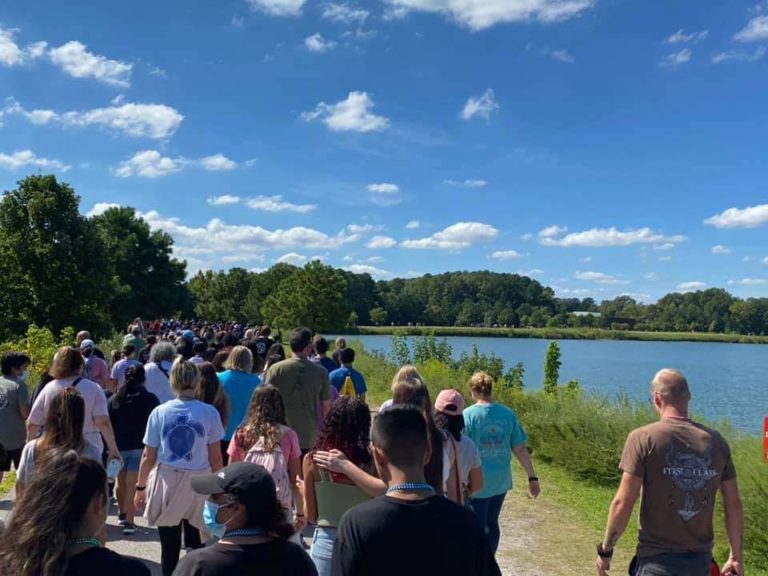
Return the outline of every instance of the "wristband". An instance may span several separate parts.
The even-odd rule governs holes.
[[[539,478],[535,476],[532,476],[528,478],[529,482],[538,482],[539,480]]]
[[[613,555],[613,549],[609,550],[605,550],[602,543],[597,544],[597,553],[600,558],[605,559],[611,559]]]
[[[136,485],[135,488],[136,491],[139,492],[145,491],[146,487],[147,486],[140,486]]]

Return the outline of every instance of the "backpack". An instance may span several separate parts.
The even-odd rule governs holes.
[[[355,396],[356,393],[352,379],[350,374],[347,374],[345,378],[344,382],[341,388],[340,393],[341,396]]]
[[[267,452],[262,436],[248,451],[245,457],[244,461],[254,463],[262,466],[271,474],[276,486],[278,500],[281,506],[290,512],[293,510],[293,484],[291,480],[286,457],[278,442],[273,448],[271,452]]]

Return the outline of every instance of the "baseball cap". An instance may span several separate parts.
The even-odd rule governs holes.
[[[182,338],[187,341],[189,342],[193,342],[195,338],[193,331],[189,330],[184,330],[181,334]]]
[[[461,393],[456,390],[450,389],[448,390],[442,390],[438,395],[435,404],[435,409],[440,412],[451,415],[462,415],[465,403]]]
[[[255,511],[260,509],[269,510],[276,509],[278,505],[275,483],[271,475],[264,467],[254,463],[246,462],[238,462],[227,466],[215,473],[209,474],[196,475],[191,478],[191,486],[194,492],[203,495],[222,494],[226,493],[233,496],[250,511]]]
[[[81,343],[80,346],[80,350],[94,349],[95,348],[95,344],[92,340],[88,339],[84,339]]]

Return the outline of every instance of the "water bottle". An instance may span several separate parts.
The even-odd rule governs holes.
[[[117,477],[123,466],[122,461],[117,458],[111,458],[107,464],[106,470],[108,479],[114,481]]]

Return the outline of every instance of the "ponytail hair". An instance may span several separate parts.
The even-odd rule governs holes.
[[[106,507],[107,503],[106,473],[100,462],[79,456],[74,450],[56,449],[46,453],[35,465],[35,469],[21,497],[16,503],[3,537],[0,541],[0,565],[4,574],[12,574],[16,576],[59,576],[67,572],[67,542],[74,538],[80,528],[89,505],[94,497],[101,497]]]
[[[144,366],[135,364],[130,366],[125,373],[125,382],[123,386],[119,387],[111,401],[114,408],[119,408],[121,404],[125,401],[126,396],[135,393],[144,386],[146,377]]]

